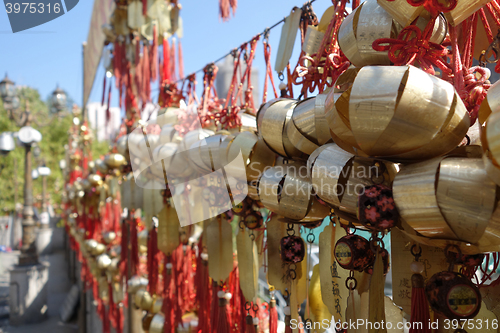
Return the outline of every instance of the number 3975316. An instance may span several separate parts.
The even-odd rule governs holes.
[[[59,13],[61,10],[61,5],[58,3],[49,4],[41,3],[5,3],[7,14],[15,13],[30,14],[42,13],[46,12],[47,13]]]

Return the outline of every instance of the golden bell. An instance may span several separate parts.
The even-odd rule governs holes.
[[[287,129],[287,125],[292,119],[293,111],[298,101],[291,99],[280,98],[268,102],[262,105],[259,110],[257,116],[258,133],[271,150],[283,157],[303,160],[307,158],[307,155],[296,148],[289,139]]]
[[[97,244],[91,251],[90,251],[93,256],[97,256],[105,252],[106,250],[106,246],[104,244],[98,243]]]
[[[391,65],[387,51],[377,51],[372,48],[372,45],[375,40],[381,38],[396,38],[403,27],[396,21],[378,4],[376,0],[367,0],[359,6],[344,19],[339,30],[338,37],[339,45],[342,51],[354,66],[360,67],[370,65]]]
[[[241,132],[230,138],[227,143],[228,147],[221,152],[221,163],[226,164],[234,160],[238,155],[241,152],[245,166],[247,180],[250,181],[257,180],[260,176],[266,167],[274,165],[275,159],[275,155],[268,147],[263,140],[258,138],[256,134],[246,131],[248,132]]]
[[[120,263],[120,258],[113,258],[110,263],[107,267],[107,269],[110,273],[114,273],[118,272]]]
[[[140,289],[135,293],[134,300],[134,304],[139,308],[143,310],[147,310],[151,309],[152,306],[154,301],[152,296],[150,294],[146,289]]]
[[[148,279],[135,275],[128,280],[127,285],[127,289],[128,293],[133,294],[135,294],[138,290],[142,288],[144,289],[147,287],[148,283]]]
[[[478,249],[486,249],[497,251],[500,246],[500,224],[495,210],[496,202],[496,185],[488,176],[482,160],[477,158],[446,157],[448,158],[437,158],[427,161],[403,166],[394,179],[393,190],[394,200],[402,219],[412,228],[422,236],[434,239],[457,240],[462,241],[465,248],[475,244]]]
[[[159,313],[156,313],[151,321],[149,329],[149,333],[163,333],[165,321],[164,315]]]
[[[353,81],[352,86],[346,85],[347,90],[339,93],[338,90],[332,90],[325,104],[325,111],[334,141],[343,148],[347,145],[351,145],[350,151],[355,151],[359,155],[377,156],[394,161],[422,160],[445,154],[455,148],[463,139],[470,125],[467,109],[451,84],[412,66],[367,66],[360,69],[354,79],[347,80],[341,76],[339,80],[348,82]],[[344,73],[352,77],[355,72]]]
[[[116,239],[116,233],[111,231],[109,232],[105,232],[103,235],[103,239],[106,244],[110,244],[112,242]]]
[[[110,154],[105,157],[104,161],[105,163],[108,167],[113,169],[118,168],[126,164],[126,161],[124,156],[120,154],[116,153],[112,154]]]
[[[150,313],[146,313],[142,320],[142,328],[144,332],[149,332],[150,329],[150,325],[152,320],[154,316],[154,314]]]
[[[108,268],[111,264],[111,258],[106,254],[104,253],[96,257],[97,264],[98,268],[104,270]]]
[[[309,158],[308,163],[313,188],[318,197],[341,211],[351,215],[353,219],[356,219],[358,196],[364,190],[365,186],[380,184],[390,187],[397,171],[394,163],[356,156],[343,150],[337,145],[333,143],[324,145],[315,151]]]
[[[87,250],[87,251],[91,252],[97,247],[98,243],[96,240],[92,239],[89,239],[85,241],[85,246]]]
[[[160,312],[162,308],[163,304],[163,298],[161,297],[155,296],[154,299],[154,301],[150,309],[148,310],[152,313],[155,314]]]
[[[88,176],[88,180],[92,186],[97,186],[101,184],[102,182],[102,177],[96,174],[91,174]]]
[[[295,162],[289,164],[279,165],[267,169],[263,174],[259,181],[258,190],[260,201],[265,207],[281,216],[294,221],[309,222],[313,222],[321,220],[329,214],[330,209],[317,201],[312,194],[313,188],[310,180],[307,174],[307,166],[302,163]]]
[[[103,160],[99,159],[98,159],[94,161],[96,169],[100,172],[104,174],[106,174],[108,169],[107,165],[105,164]]]

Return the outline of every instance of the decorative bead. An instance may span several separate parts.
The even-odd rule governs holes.
[[[259,318],[258,317],[254,317],[253,320],[253,325],[258,325],[259,323]]]
[[[229,301],[232,297],[232,294],[230,293],[225,293],[224,298]]]
[[[285,83],[281,82],[279,85],[279,90],[283,90],[287,89],[287,87]]]
[[[201,253],[200,257],[201,257],[202,260],[208,261],[208,253]]]
[[[417,274],[421,274],[424,272],[425,268],[423,262],[413,261],[410,266],[412,273]]]
[[[166,266],[167,269],[172,269],[173,265],[172,263],[167,263]]]
[[[287,306],[283,308],[283,311],[286,316],[292,315],[291,314],[291,310],[289,306]]]
[[[225,292],[221,290],[219,290],[217,294],[218,298],[225,298]]]

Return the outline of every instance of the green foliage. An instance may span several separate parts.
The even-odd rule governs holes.
[[[25,110],[26,101],[30,102],[28,108],[41,125],[46,123],[53,117],[57,117],[45,127],[41,127],[32,121],[31,126],[40,131],[42,135],[42,141],[38,144],[41,151],[39,158],[33,157],[32,165],[33,169],[43,164],[51,169],[51,175],[47,177],[47,194],[50,198],[50,202],[54,204],[60,204],[64,181],[58,162],[65,157],[65,147],[68,143],[68,131],[72,124],[73,117],[70,112],[66,111],[59,116],[48,112],[49,108],[46,103],[42,101],[37,90],[26,87],[18,90],[20,98],[20,111]],[[21,147],[17,147],[6,156],[0,156],[0,164],[3,168],[0,175],[0,206],[4,212],[12,211],[15,206],[16,188],[17,190],[17,202],[23,204],[25,157],[25,150]],[[0,132],[16,132],[20,129],[9,117],[0,98]],[[92,155],[94,159],[105,154],[109,149],[108,142],[92,142]],[[33,193],[35,206],[39,207],[41,202],[42,184],[42,178],[33,180]]]

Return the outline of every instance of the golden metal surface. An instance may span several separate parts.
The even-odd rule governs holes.
[[[498,252],[500,249],[500,206],[497,201],[497,206],[492,215],[487,225],[486,229],[481,237],[477,242],[478,246],[492,248],[491,252],[492,251]]]
[[[288,157],[297,160],[307,160],[308,155],[297,148],[295,147],[287,133],[287,128],[289,123],[293,122],[292,117],[294,109],[295,108],[290,108],[287,113],[284,128],[284,130],[282,134],[282,137],[284,149]]]
[[[443,217],[439,208],[436,197],[436,187],[435,189],[436,178],[441,158],[436,158],[431,160],[404,166],[396,176],[393,183],[393,194],[396,205],[402,219],[408,223],[413,229],[422,235],[429,238],[452,239],[458,239]]]
[[[312,97],[298,102],[294,109],[292,116],[292,119],[299,132],[309,140],[317,144],[318,143],[316,134],[315,117],[316,97]]]
[[[448,12],[444,14],[449,23],[453,26],[456,26],[466,19],[486,4],[492,0],[468,0],[466,1],[462,0],[458,0],[455,8]]]
[[[390,62],[387,51],[375,51],[372,46],[373,42],[380,38],[395,38],[399,31],[394,31],[393,19],[377,2],[376,0],[369,0],[364,2],[360,13],[355,34],[359,51],[363,60],[363,65],[390,65]]]
[[[296,100],[286,99],[276,101],[263,111],[262,118],[262,122],[259,126],[259,130],[266,144],[274,151],[282,156],[287,157],[283,141],[283,134],[285,127],[287,112],[295,106]]]
[[[487,97],[483,101],[479,110],[479,120],[482,124],[487,120],[491,113],[497,113],[500,109],[500,81],[498,81],[492,85],[488,91]]]
[[[332,139],[329,132],[329,128],[328,124],[326,120],[325,111],[325,103],[329,93],[329,91],[334,89],[328,89],[322,93],[317,95],[315,99],[314,114],[314,123],[316,135],[316,141],[320,146],[325,144]]]
[[[500,112],[493,112],[489,117],[486,123],[485,131],[485,135],[487,142],[487,146],[491,157],[494,164],[499,165],[500,157]]]
[[[344,168],[349,161],[353,158],[353,155],[341,149],[335,144],[328,144],[321,147],[322,150],[314,160],[309,163],[312,165],[311,173],[312,185],[317,195],[324,201],[338,207],[340,206],[339,190],[344,185],[341,180],[347,177],[343,174],[345,173]]]
[[[310,55],[315,54],[318,52],[325,34],[325,33],[318,30],[318,28],[312,25],[308,25],[307,27],[306,34],[303,45],[302,44],[302,49],[306,54]]]
[[[237,254],[238,266],[240,277],[240,288],[246,300],[253,300],[257,296],[258,280],[258,273],[259,269],[258,264],[258,255],[255,242],[251,239],[248,231],[245,227],[244,229],[239,229],[236,239],[237,245]]]
[[[295,148],[308,155],[310,155],[314,150],[318,148],[318,145],[311,141],[298,130],[292,118],[291,120],[287,122],[286,129],[286,133],[288,138]]]
[[[415,7],[411,5],[405,0],[396,0],[392,1],[388,0],[378,0],[378,4],[382,7],[398,22],[404,27],[405,27],[412,23],[419,15],[423,11],[423,6]]]
[[[388,159],[393,159],[401,162],[408,160],[424,160],[445,154],[453,150],[462,140],[470,127],[470,120],[467,109],[456,92],[455,93],[454,101],[452,104],[452,112],[449,116],[446,123],[430,141],[421,147],[411,151],[392,157],[384,157]]]
[[[232,232],[231,224],[221,215],[210,221],[206,231],[208,256],[209,255],[210,260],[209,271],[209,276],[216,281],[225,281],[228,277],[233,268],[233,255]]]
[[[378,142],[381,135],[389,126],[394,116],[401,94],[399,90],[406,83],[405,80],[408,70],[408,66],[393,66],[389,67],[375,66],[368,66],[361,69],[355,79],[350,95],[348,116],[350,125],[356,141],[361,149],[369,154],[378,155],[377,153],[384,152],[390,143],[386,144],[382,142],[383,148]]]
[[[338,42],[340,47],[342,51],[351,62],[352,63],[360,67],[363,63],[363,59],[359,51],[356,39],[356,29],[358,24],[359,16],[361,12],[361,7],[365,4],[363,3],[359,6],[345,18],[340,27],[338,35]]]
[[[294,220],[302,220],[307,214],[311,197],[311,193],[312,187],[309,179],[300,174],[301,172],[294,167],[288,167],[286,171],[285,181],[283,185],[283,189],[281,195],[281,200],[279,200],[279,209],[278,214]]]
[[[460,240],[472,243],[476,243],[480,239],[484,232],[492,215],[495,206],[496,184],[488,178],[482,159],[454,158],[446,158],[440,163],[439,176],[437,183],[436,199],[443,215],[451,228]]]
[[[371,156],[390,156],[394,159],[404,153],[402,160],[427,158],[441,155],[458,145],[468,130],[469,121],[465,106],[457,96],[452,85],[438,78],[428,74],[412,66],[387,67],[375,66],[361,68],[353,85],[349,102],[349,118],[351,127],[357,142],[361,149]],[[380,89],[381,84],[385,89]]]

